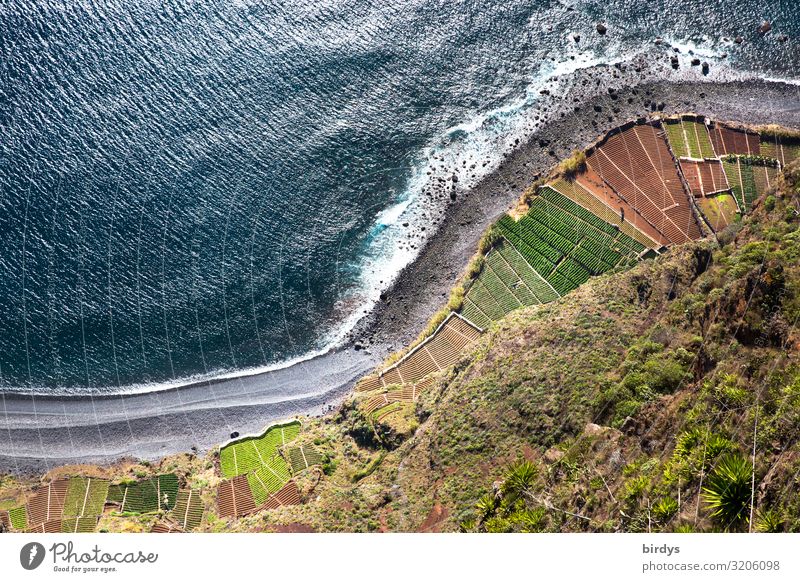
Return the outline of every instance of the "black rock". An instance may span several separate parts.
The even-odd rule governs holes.
[[[656,37],[654,42],[655,42],[656,45],[660,45],[663,43],[663,39],[660,37]]]
[[[230,434],[230,438],[233,439],[239,437],[240,432],[235,431]]]
[[[707,62],[703,62],[702,65],[702,71],[703,75],[708,75],[710,67],[709,63]]]
[[[601,35],[605,35],[607,31],[607,27],[602,23],[598,23],[596,27],[597,32]]]
[[[457,183],[459,180],[457,175],[455,174],[453,174],[451,178],[451,179],[453,183]]]
[[[763,35],[769,32],[772,28],[770,21],[764,20],[758,28],[758,32]]]
[[[579,43],[581,39],[581,38],[580,34],[576,34],[578,33],[574,34],[573,35],[573,39],[575,43]]]
[[[673,69],[677,70],[679,67],[679,61],[678,57],[674,56],[672,57],[671,58],[671,65]]]
[[[701,64],[701,60],[698,58],[693,58],[691,62],[691,65],[694,66],[698,66]]]
[[[780,42],[785,42],[788,40],[788,36],[786,34],[782,34],[778,36],[777,39]]]
[[[740,36],[736,36],[738,37],[735,37],[734,42],[737,44],[742,44],[744,39]]]

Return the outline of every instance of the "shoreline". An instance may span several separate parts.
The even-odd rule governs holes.
[[[542,100],[547,117],[527,142],[521,144],[471,190],[461,191],[445,212],[443,220],[412,263],[402,270],[375,309],[358,323],[340,348],[293,365],[261,374],[192,383],[155,392],[103,395],[54,396],[7,393],[0,399],[0,472],[40,473],[60,465],[78,463],[108,464],[126,457],[153,459],[188,450],[206,451],[229,438],[234,431],[244,434],[262,429],[266,424],[291,416],[321,415],[346,398],[356,380],[415,338],[433,314],[446,303],[451,287],[457,282],[486,227],[514,204],[528,185],[575,149],[586,147],[605,131],[650,112],[669,114],[689,111],[721,120],[751,124],[773,123],[800,128],[800,88],[788,84],[755,80],[718,82],[650,82],[608,92],[600,81],[620,87],[641,74],[632,67],[603,67],[580,72],[566,94]]]

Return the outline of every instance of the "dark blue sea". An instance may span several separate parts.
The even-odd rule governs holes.
[[[793,0],[655,1],[410,0],[176,1],[3,0],[0,4],[0,390],[45,393],[150,390],[195,379],[243,373],[295,361],[334,347],[424,243],[410,234],[416,224],[433,233],[448,202],[430,194],[433,181],[459,172],[459,188],[466,188],[493,169],[535,113],[539,87],[553,76],[567,77],[582,68],[624,60],[652,46],[657,35],[681,49],[681,59],[691,50],[721,69],[796,81],[800,38],[800,4]],[[774,28],[764,39],[755,30],[763,18]],[[594,30],[600,20],[609,27],[604,37]]]

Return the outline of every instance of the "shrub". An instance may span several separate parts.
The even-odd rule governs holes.
[[[502,490],[504,497],[510,500],[516,499],[520,497],[531,489],[539,473],[538,469],[534,464],[527,460],[521,460],[512,466],[505,479]]]
[[[538,533],[544,531],[545,527],[546,510],[542,507],[538,507],[531,509],[526,509],[518,512],[513,516],[514,520],[520,527],[520,531],[524,533]]]
[[[624,497],[627,499],[633,499],[637,498],[643,494],[649,485],[649,481],[646,476],[641,475],[630,480],[625,483],[624,492]]]
[[[487,253],[501,240],[502,236],[498,226],[492,225],[483,235],[480,240],[478,246],[479,253],[484,255]]]
[[[478,512],[481,522],[485,521],[493,516],[499,505],[499,501],[495,495],[490,493],[487,493],[478,500],[475,507]]]
[[[777,167],[778,161],[772,158],[755,155],[742,155],[730,154],[723,158],[726,162],[734,163],[738,160],[745,164],[752,165],[772,167]]]
[[[679,508],[678,503],[675,499],[666,497],[658,501],[652,508],[653,515],[662,523],[668,521],[677,513]]]
[[[755,526],[756,531],[763,533],[777,533],[783,531],[784,520],[780,512],[774,509],[758,510]]]
[[[773,124],[761,126],[756,128],[761,136],[775,138],[783,140],[791,140],[800,138],[800,133],[796,130]]]
[[[737,453],[732,453],[721,458],[709,475],[703,488],[702,495],[704,501],[712,511],[711,516],[717,520],[725,529],[732,529],[737,527],[747,520],[751,498],[752,467],[748,459]]]
[[[679,434],[674,452],[674,457],[683,459],[688,457],[694,449],[703,438],[703,432],[696,428],[692,428]]]
[[[571,157],[564,160],[558,166],[557,172],[563,176],[568,177],[572,177],[580,171],[584,169],[586,164],[586,153],[581,150],[575,150],[571,156]]]

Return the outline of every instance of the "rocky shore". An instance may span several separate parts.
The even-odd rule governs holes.
[[[561,159],[568,157],[573,150],[587,147],[602,134],[628,121],[651,114],[670,114],[692,112],[717,119],[753,125],[774,123],[800,129],[800,86],[757,80],[658,82],[628,85],[628,72],[614,67],[603,67],[586,73],[562,99],[552,94],[552,120],[542,123],[532,138],[508,155],[498,169],[471,190],[461,193],[451,206],[440,229],[422,251],[416,261],[402,272],[384,300],[353,334],[354,341],[385,356],[413,340],[431,316],[446,303],[449,291],[458,280],[484,230],[515,203],[530,183],[544,175]],[[598,82],[606,84],[607,90],[600,93],[586,87],[596,88]]]

